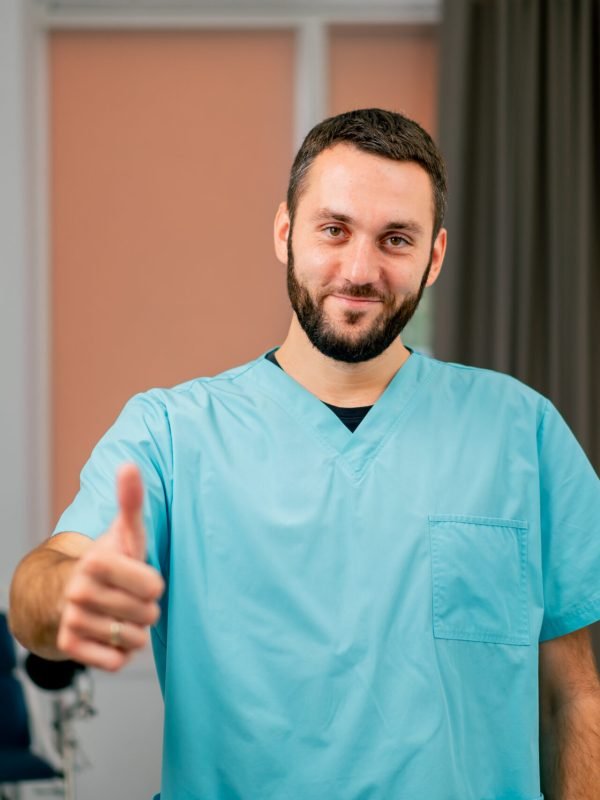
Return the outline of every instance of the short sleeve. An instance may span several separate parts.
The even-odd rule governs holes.
[[[588,625],[600,619],[600,481],[582,449],[567,425],[553,405],[548,401],[538,432],[540,487],[544,614],[539,640],[543,641],[563,635]]]
[[[172,450],[170,430],[166,407],[157,396],[157,389],[130,398],[115,422],[96,445],[81,473],[79,491],[71,504],[61,516],[52,535],[66,531],[80,532],[94,539],[106,531],[117,513],[116,488],[116,471],[124,462],[133,462],[140,468],[144,484],[144,518],[148,547],[148,562],[166,574],[171,496]]]

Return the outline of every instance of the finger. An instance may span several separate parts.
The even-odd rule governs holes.
[[[161,596],[164,590],[164,582],[160,574],[154,567],[102,547],[98,547],[91,550],[81,559],[79,572],[89,576],[96,582],[124,590],[135,597],[142,600],[156,600]]]
[[[91,639],[101,644],[114,646],[112,639],[112,626],[115,621],[112,618],[97,614],[71,603],[65,610],[61,619],[61,624],[80,639]],[[118,648],[125,651],[141,649],[147,645],[149,637],[147,627],[119,620],[119,631]]]
[[[140,560],[145,560],[146,544],[142,513],[144,490],[141,475],[138,467],[134,464],[125,464],[117,472],[117,495],[119,507],[119,513],[115,525],[119,538],[124,553]]]
[[[90,612],[130,622],[139,625],[152,625],[156,623],[160,615],[160,609],[156,601],[142,601],[119,589],[95,583],[84,576],[75,576],[65,591],[66,604],[73,603]]]
[[[113,672],[117,671],[127,664],[131,659],[133,652],[129,652],[89,639],[82,639],[69,629],[61,627],[57,639],[57,647],[72,659],[83,664]]]

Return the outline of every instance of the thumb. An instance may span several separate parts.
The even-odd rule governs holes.
[[[117,476],[117,496],[119,508],[119,512],[116,522],[116,534],[124,553],[139,560],[144,560],[146,553],[146,543],[142,512],[144,489],[141,474],[138,467],[134,464],[125,464],[118,469]]]

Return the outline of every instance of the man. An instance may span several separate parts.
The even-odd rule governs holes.
[[[49,540],[23,560],[12,583],[11,623],[24,645],[49,658],[69,658],[116,671],[145,643],[148,624],[165,703],[165,732],[161,799],[166,800],[420,800],[540,800],[540,748],[543,789],[550,800],[594,800],[600,788],[600,688],[586,628],[600,617],[599,491],[597,478],[571,433],[549,401],[508,376],[428,359],[404,346],[399,334],[441,269],[446,246],[444,166],[433,141],[417,124],[397,114],[370,108],[325,120],[309,133],[293,164],[287,200],[275,219],[275,253],[286,266],[293,318],[285,343],[243,366],[167,390],[155,389],[132,398],[82,470],[81,490]],[[117,504],[112,483],[118,470]]]

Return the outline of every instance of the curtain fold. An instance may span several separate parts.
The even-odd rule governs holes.
[[[508,372],[549,397],[561,411],[598,471],[600,458],[600,0],[447,0],[443,3],[440,122],[440,142],[447,161],[449,177],[448,255],[435,291],[434,353],[440,358]]]

